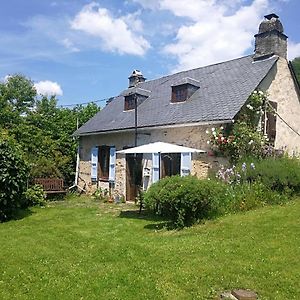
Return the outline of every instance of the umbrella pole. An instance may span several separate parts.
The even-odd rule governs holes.
[[[158,152],[159,166],[159,181],[161,178],[161,152]]]

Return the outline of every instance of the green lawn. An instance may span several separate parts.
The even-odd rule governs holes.
[[[162,221],[139,216],[127,210],[134,209],[133,205],[99,204],[85,198],[78,199],[54,203],[45,208],[33,208],[31,214],[21,219],[0,224],[0,299],[213,299],[220,291],[236,288],[247,288],[256,291],[262,299],[300,299],[300,201],[295,201],[283,206],[273,206],[242,214],[228,216],[180,231],[169,231],[161,227]]]

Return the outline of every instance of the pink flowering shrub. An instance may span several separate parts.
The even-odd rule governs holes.
[[[265,149],[270,146],[267,139],[263,134],[259,127],[259,122],[261,119],[263,112],[263,108],[264,104],[267,99],[266,95],[262,92],[254,91],[249,98],[246,105],[242,109],[236,117],[232,124],[225,125],[218,128],[214,127],[205,131],[209,136],[208,145],[209,143],[215,155],[220,155],[229,157],[232,162],[236,162],[243,157],[247,156],[262,157],[267,153]]]

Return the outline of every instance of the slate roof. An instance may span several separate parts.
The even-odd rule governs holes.
[[[138,107],[138,128],[201,122],[210,122],[226,120],[232,120],[244,104],[249,96],[257,87],[277,61],[277,57],[272,57],[264,60],[254,61],[252,55],[204,67],[181,72],[139,84],[138,88],[152,92],[150,96],[142,103]],[[129,92],[126,90],[116,97],[98,113],[86,123],[77,130],[73,135],[86,135],[90,133],[104,132],[108,131],[132,129],[135,123],[134,116],[134,110],[128,111],[124,111],[124,95]],[[186,102],[176,103],[171,103],[171,86],[185,78],[191,78],[199,82],[200,87]]]

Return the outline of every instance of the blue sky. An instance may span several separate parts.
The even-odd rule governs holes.
[[[134,68],[141,70],[147,79],[152,79],[178,71],[197,67],[231,59],[253,53],[253,38],[264,15],[273,12],[279,15],[289,39],[289,59],[300,56],[300,24],[299,20],[300,4],[299,0],[149,0],[129,0],[125,1],[109,0],[97,0],[93,1],[83,0],[11,0],[1,1],[0,20],[0,77],[3,81],[7,75],[21,73],[35,81],[38,92],[46,94],[56,94],[60,105],[64,105],[97,100],[117,95],[128,86],[128,77]]]

